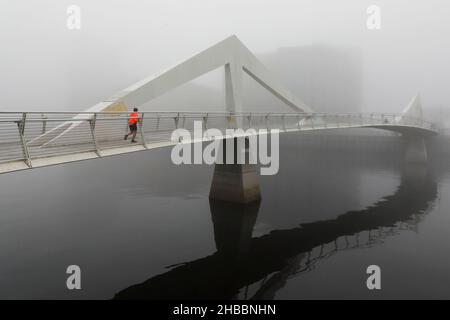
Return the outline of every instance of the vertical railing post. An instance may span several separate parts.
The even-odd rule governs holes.
[[[145,149],[146,147],[147,149],[147,146],[145,141],[145,137],[143,128],[144,122],[144,117],[145,113],[142,113],[142,115],[140,119],[140,122],[139,127],[142,143]],[[159,121],[159,116],[158,119]]]
[[[129,132],[128,116],[128,114],[124,112],[125,113],[123,113],[119,114],[119,117],[123,116],[121,115],[123,114],[125,117],[125,124],[126,122],[125,129],[125,134],[128,134]]]
[[[88,120],[89,122],[90,127],[91,135],[95,150],[94,150],[97,155],[98,156],[100,157],[101,156],[97,141],[96,139],[95,132],[96,123],[97,115],[98,114],[94,113],[93,117]]]
[[[180,114],[181,113],[177,113],[177,115],[174,119],[175,123],[175,128],[178,129]]]
[[[207,130],[208,129],[207,125],[208,117],[208,113],[206,113],[206,114],[203,118],[202,116],[204,130]]]
[[[41,117],[43,121],[42,122],[42,130],[41,134],[44,134],[46,132],[46,128],[47,120],[46,122],[47,116],[45,114],[41,114]]]
[[[284,113],[282,116],[282,120],[283,130],[286,131],[285,117]]]
[[[158,113],[156,113],[157,119],[156,127],[156,131],[158,131],[159,130],[160,120]]]
[[[25,135],[25,127],[26,123],[27,113],[23,113],[22,115],[22,119],[17,122],[19,133],[20,138],[22,147],[24,160],[28,167],[32,168],[32,165],[30,156],[26,142]]]

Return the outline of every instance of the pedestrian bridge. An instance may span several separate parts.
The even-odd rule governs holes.
[[[371,128],[387,130],[410,136],[426,137],[436,135],[437,131],[434,125],[421,119],[405,117],[401,114],[370,114],[276,113],[195,113],[183,112],[177,113],[145,112],[139,113],[142,120],[138,130],[137,143],[133,144],[122,139],[128,129],[127,122],[128,114],[120,112],[81,113],[84,117],[80,119],[80,113],[0,113],[0,173],[96,158],[171,146],[181,143],[190,143],[236,137],[250,134],[249,132],[232,135],[227,134],[226,129],[239,128],[246,130],[250,128],[255,129],[257,134],[263,134],[276,129],[281,133],[288,132],[356,128]],[[203,138],[179,141],[171,138],[173,130],[181,127],[193,133],[195,121],[202,124],[203,129],[215,128],[224,133],[220,136],[210,136],[206,134]],[[78,115],[77,121],[72,119]]]
[[[0,112],[0,173],[40,167],[164,147],[168,147],[181,143],[190,143],[241,136],[249,133],[230,135],[225,129],[256,129],[258,135],[274,130],[285,132],[355,128],[373,128],[397,132],[408,138],[407,156],[414,161],[422,161],[427,158],[424,138],[438,134],[437,128],[431,123],[424,120],[419,96],[415,97],[402,113],[396,114],[371,113],[367,114],[328,114],[315,112],[281,84],[265,67],[239,40],[236,36],[232,36],[162,72],[145,79],[117,93],[83,112]],[[134,145],[122,139],[127,129],[127,117],[130,109],[141,106],[147,102],[179,86],[219,67],[225,67],[225,112],[156,112],[148,111],[140,113],[141,123],[138,130],[138,141]],[[289,107],[293,111],[281,113],[246,113],[243,103],[243,87],[242,82],[244,72],[248,75]],[[172,138],[172,131],[182,128],[193,132],[195,121],[199,121],[204,129],[213,128],[221,130],[224,134],[180,141]]]

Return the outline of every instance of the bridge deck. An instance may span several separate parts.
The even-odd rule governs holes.
[[[60,113],[0,113],[0,173],[101,157],[175,145],[180,142],[171,139],[172,132],[179,127],[193,133],[195,123],[204,130],[211,128],[219,129],[223,134],[213,137],[219,139],[230,137],[225,131],[229,128],[256,129],[260,135],[274,129],[284,132],[305,131],[344,128],[372,128],[388,130],[404,134],[412,134],[429,136],[437,134],[437,130],[431,123],[416,119],[406,118],[400,115],[372,114],[308,114],[302,113],[264,114],[196,113],[160,113],[150,112],[140,113],[141,121],[137,135],[138,144],[131,144],[123,139],[128,129],[126,113]],[[211,137],[206,136],[200,139],[187,139],[182,143],[189,143],[210,140]]]

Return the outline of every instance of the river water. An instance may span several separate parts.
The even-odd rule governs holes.
[[[170,149],[162,149],[0,175],[0,299],[101,299],[124,298],[173,299],[347,299],[382,299],[450,298],[450,177],[449,156],[435,155],[427,166],[404,166],[402,162],[402,145],[396,137],[355,137],[296,133],[282,136],[280,152],[280,172],[274,176],[261,176],[262,202],[244,206],[209,200],[208,195],[214,167],[205,165],[173,165],[170,160]],[[68,290],[66,267],[77,264],[81,269],[81,290]],[[368,290],[366,268],[375,264],[381,268],[381,290]]]

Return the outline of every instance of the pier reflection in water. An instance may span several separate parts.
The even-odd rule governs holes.
[[[450,249],[450,196],[450,169],[448,157],[437,163],[430,163],[428,173],[422,169],[401,170],[401,151],[396,139],[360,138],[301,134],[281,136],[280,171],[276,176],[261,176],[262,202],[244,206],[207,201],[213,168],[209,166],[175,166],[170,161],[170,148],[94,161],[89,161],[3,175],[0,184],[3,193],[0,209],[0,299],[108,299],[115,298],[166,299],[170,298],[283,299],[337,298],[450,298],[450,260],[446,254]],[[67,265],[78,264],[82,270],[82,290],[66,290]],[[382,268],[382,291],[368,291],[366,268],[373,263]]]
[[[412,166],[403,168],[399,187],[394,193],[381,199],[366,209],[348,212],[332,219],[302,224],[295,228],[274,230],[267,234],[259,237],[252,237],[260,203],[243,205],[214,201],[209,201],[217,251],[209,256],[175,266],[170,271],[153,277],[142,283],[134,285],[117,293],[114,299],[274,299],[277,291],[285,286],[288,279],[312,270],[316,263],[342,251],[374,246],[380,243],[387,237],[393,236],[405,230],[414,229],[427,213],[438,194],[437,184],[423,166]],[[251,295],[248,286],[252,286]]]

